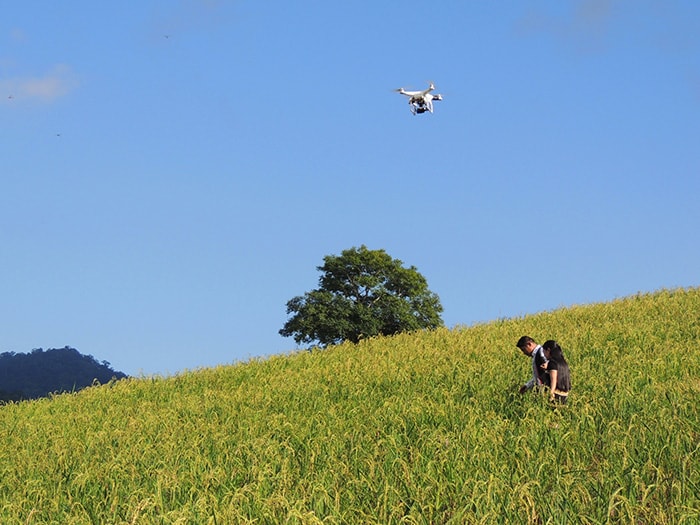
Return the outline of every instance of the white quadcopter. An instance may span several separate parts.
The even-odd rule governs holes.
[[[410,110],[413,115],[425,113],[427,111],[433,113],[433,100],[442,101],[442,94],[432,94],[435,88],[434,84],[431,81],[427,89],[420,91],[407,91],[403,88],[396,89],[397,92],[410,98],[409,99]]]

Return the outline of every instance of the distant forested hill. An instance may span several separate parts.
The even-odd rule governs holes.
[[[91,355],[83,355],[74,348],[65,347],[61,349],[35,349],[30,353],[21,353],[7,352],[0,354],[0,401],[15,401],[45,397],[52,393],[59,393],[77,391],[94,384],[97,380],[101,385],[115,379],[121,379],[127,377],[124,373],[113,370],[107,361],[98,362]]]

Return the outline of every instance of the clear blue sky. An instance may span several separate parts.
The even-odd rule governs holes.
[[[4,4],[0,21],[0,351],[28,352],[32,349],[71,346],[128,374],[170,374],[294,350],[295,342],[278,334],[286,319],[286,301],[317,287],[323,257],[363,243],[417,267],[442,301],[446,326],[467,325],[666,288],[700,286],[700,2],[638,0],[381,2],[176,0],[112,2],[26,0]],[[395,87],[422,88],[431,79],[444,96],[433,114],[413,116]],[[567,334],[532,334],[564,340]]]

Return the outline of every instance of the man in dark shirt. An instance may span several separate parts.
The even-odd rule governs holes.
[[[529,336],[522,336],[515,345],[523,352],[523,354],[532,358],[532,378],[518,390],[521,394],[539,385],[547,384],[548,380],[548,376],[542,366],[547,361],[544,355],[542,346],[538,344]]]

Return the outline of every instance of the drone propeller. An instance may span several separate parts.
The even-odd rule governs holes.
[[[428,81],[429,85],[432,89],[433,100],[441,100],[445,97],[445,93],[441,91],[440,93],[436,93],[434,92],[436,89],[435,85],[433,81]]]

